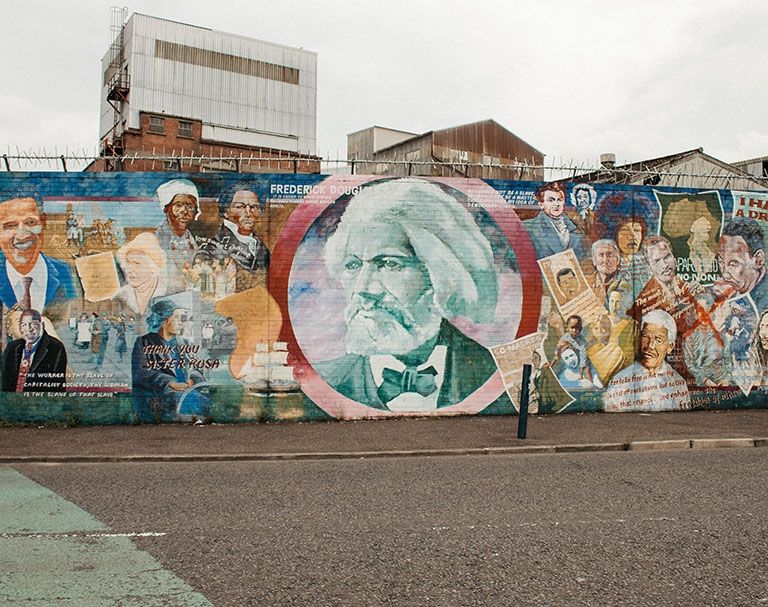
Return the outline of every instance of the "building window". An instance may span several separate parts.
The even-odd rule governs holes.
[[[180,120],[178,126],[178,136],[182,137],[193,138],[193,129],[192,131],[193,126],[192,122]]]
[[[257,77],[275,80],[296,85],[300,84],[300,73],[299,69],[199,48],[156,39],[155,44],[155,57],[215,69]]]
[[[157,116],[149,116],[149,124],[148,131],[152,133],[157,133],[161,134],[165,133],[165,122],[163,117]]]

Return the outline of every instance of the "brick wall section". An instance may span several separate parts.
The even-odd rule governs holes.
[[[202,121],[165,115],[142,113],[140,117],[140,130],[127,130],[122,134],[123,156],[185,157],[181,170],[188,172],[215,171],[234,171],[260,173],[320,173],[320,158],[298,154],[283,150],[242,146],[220,142],[202,140]],[[160,160],[129,160],[121,165],[109,160],[97,159],[84,170],[91,172],[101,172],[119,170],[132,172],[178,170],[177,162]],[[155,116],[163,117],[164,134],[150,131],[150,120]],[[179,121],[192,123],[192,137],[179,134]],[[202,156],[209,158],[203,162],[188,159]],[[268,159],[259,161],[250,158]]]

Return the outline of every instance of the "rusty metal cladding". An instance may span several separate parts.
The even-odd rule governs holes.
[[[539,165],[543,164],[544,155],[536,149],[491,119],[470,124],[434,131],[433,138],[436,147],[457,150],[465,150],[484,157],[477,161],[489,163],[508,163],[517,160]]]

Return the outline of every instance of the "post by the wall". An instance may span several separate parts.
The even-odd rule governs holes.
[[[530,364],[524,364],[523,367],[522,378],[522,382],[520,394],[520,409],[519,413],[517,437],[520,439],[526,439],[529,398],[530,379],[532,368]]]

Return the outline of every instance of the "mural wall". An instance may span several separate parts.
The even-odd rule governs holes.
[[[768,282],[765,264],[768,221],[768,197],[766,193],[582,184],[351,176],[136,173],[17,173],[0,175],[0,299],[2,303],[2,387],[0,421],[94,423],[356,418],[399,415],[514,414],[518,407],[523,363],[533,364],[530,411],[538,413],[651,411],[762,406],[768,401]]]

